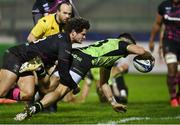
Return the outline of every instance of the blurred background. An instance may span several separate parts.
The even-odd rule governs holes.
[[[109,37],[113,37],[118,35],[119,33],[126,32],[132,33],[138,42],[147,48],[150,33],[155,17],[158,4],[163,0],[75,0],[75,5],[79,12],[81,16],[86,18],[90,20],[91,24],[91,29],[87,37],[87,41],[93,41],[103,39]],[[34,1],[35,0],[0,0],[0,43],[12,43],[25,42],[28,35],[33,26],[33,23],[31,11]],[[157,61],[162,67],[163,62],[161,59]],[[166,71],[166,67],[163,67],[159,70],[163,72]],[[153,54],[157,54],[156,50]],[[156,57],[157,55],[153,55]]]

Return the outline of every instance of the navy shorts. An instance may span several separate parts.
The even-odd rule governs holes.
[[[180,61],[180,40],[178,43],[177,41],[163,40],[163,50],[164,56],[165,54],[171,52],[169,53],[174,53],[176,56],[178,61]]]

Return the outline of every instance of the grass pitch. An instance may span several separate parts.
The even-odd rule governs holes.
[[[61,102],[58,105],[58,113],[41,113],[34,115],[31,119],[20,122],[13,121],[13,118],[17,112],[23,111],[23,104],[21,103],[5,105],[6,104],[0,104],[0,124],[7,124],[9,123],[14,124],[129,124],[127,123],[136,124],[180,124],[180,107],[174,108],[170,107],[169,102],[169,97],[166,84],[166,79],[165,75],[156,75],[158,74],[153,75],[147,74],[149,75],[138,75],[130,74],[125,76],[125,80],[128,86],[129,90],[129,95],[128,112],[121,114],[122,113],[117,113],[113,110],[109,104],[103,103],[99,103],[97,95],[95,91],[95,87],[92,86],[90,94],[88,97],[86,102],[82,104],[78,104]]]

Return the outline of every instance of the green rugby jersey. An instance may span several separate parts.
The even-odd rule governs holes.
[[[112,66],[115,62],[116,61],[122,57],[126,57],[128,54],[127,49],[127,45],[128,47],[129,43],[125,42],[124,38],[120,38],[122,39],[109,39],[98,41],[97,42],[86,47],[80,48],[78,49],[85,54],[89,55],[93,57],[92,60],[92,67],[108,67]]]

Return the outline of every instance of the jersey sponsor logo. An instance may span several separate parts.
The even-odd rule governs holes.
[[[166,13],[170,13],[172,8],[170,7],[165,7]]]
[[[73,58],[74,58],[80,62],[82,61],[82,58],[75,54],[72,54]]]

